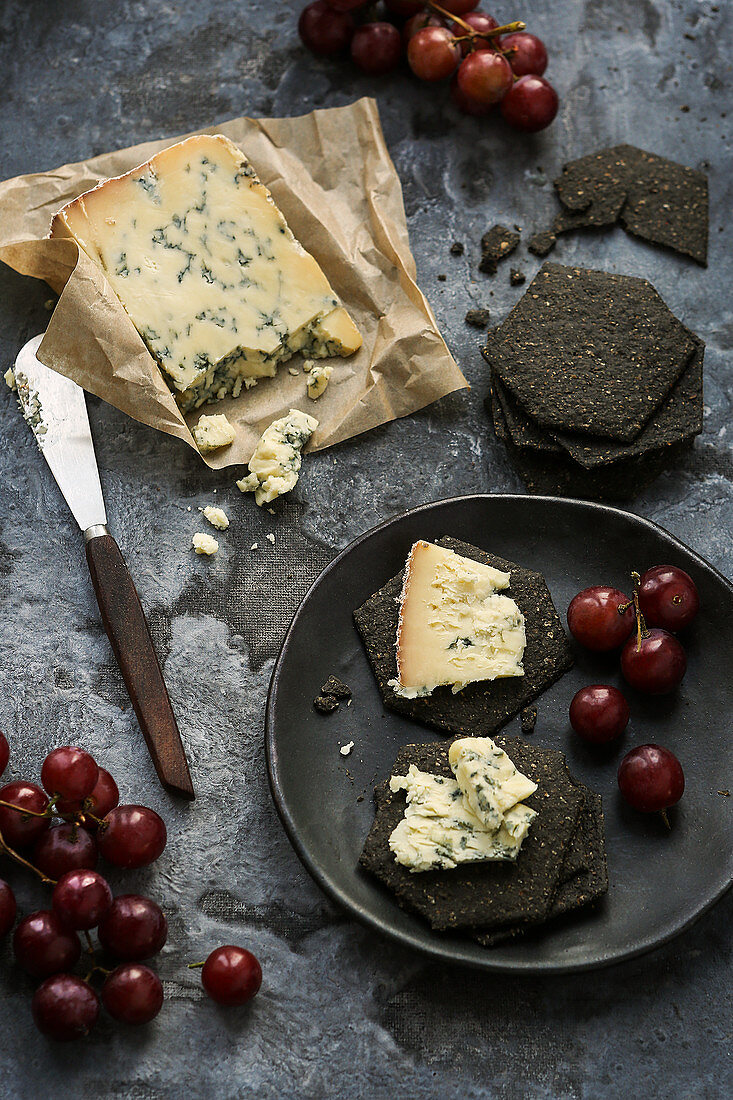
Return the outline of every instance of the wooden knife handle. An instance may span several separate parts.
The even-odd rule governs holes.
[[[103,623],[111,644],[156,770],[163,786],[192,800],[195,796],[185,752],[144,613],[135,587],[116,542],[110,534],[98,534],[88,540],[86,547],[86,556]]]

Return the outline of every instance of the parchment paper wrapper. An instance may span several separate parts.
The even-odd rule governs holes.
[[[232,445],[203,458],[214,469],[248,461],[265,426],[294,406],[318,417],[319,425],[310,449],[322,449],[398,417],[405,416],[467,384],[439,332],[431,308],[417,286],[415,263],[410,250],[400,183],[383,139],[376,102],[363,98],[350,106],[315,111],[303,117],[279,119],[236,119],[196,133],[223,133],[241,147],[304,247],[314,255],[362,333],[364,345],[351,359],[329,358],[334,370],[327,392],[315,402],[306,397],[306,374],[290,375],[287,367],[301,367],[300,355],[280,367],[275,379],[266,379],[239,396],[203,406],[183,418],[156,364],[99,267],[72,240],[47,240],[51,217],[61,206],[106,178],[124,173],[186,135],[143,144],[43,173],[18,177],[0,184],[0,259],[20,273],[44,279],[60,296],[39,352],[40,360],[144,424],[181,438],[196,449],[189,428],[201,413],[225,413],[238,432]]]

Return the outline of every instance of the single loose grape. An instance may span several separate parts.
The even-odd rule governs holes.
[[[646,744],[630,750],[622,760],[618,770],[618,785],[624,798],[636,810],[647,813],[663,811],[677,803],[683,795],[685,784],[683,769],[675,755],[667,749],[654,744]]]

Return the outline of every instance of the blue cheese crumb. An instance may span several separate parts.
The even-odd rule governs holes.
[[[210,556],[216,554],[219,548],[219,542],[207,533],[194,533],[192,540],[192,546],[196,554]]]
[[[209,505],[199,510],[211,525],[220,530],[226,530],[229,526],[230,522],[228,517],[222,508]]]

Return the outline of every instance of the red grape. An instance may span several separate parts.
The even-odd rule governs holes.
[[[304,44],[312,53],[322,56],[334,56],[346,50],[351,40],[354,30],[354,21],[349,13],[335,10],[324,0],[315,0],[315,2],[306,6],[301,13],[298,24],[299,35]]]
[[[79,819],[87,829],[96,829],[96,822],[88,815],[92,814],[98,818],[102,818],[119,804],[119,791],[113,776],[105,769],[100,767],[97,782],[90,795],[85,800],[75,800],[61,799],[56,802],[56,809],[60,816]]]
[[[88,983],[71,974],[57,974],[47,979],[36,991],[32,1001],[33,1018],[39,1030],[48,1037],[56,1040],[67,1041],[85,1037],[97,1021],[99,1010],[99,1001],[97,995]]]
[[[618,784],[624,798],[634,809],[644,812],[657,812],[665,810],[679,801],[684,791],[685,783],[683,770],[676,756],[666,748],[653,744],[634,747],[622,760],[618,770]]]
[[[633,635],[626,643],[621,654],[621,668],[623,676],[632,687],[641,692],[654,695],[669,693],[675,689],[684,677],[687,665],[686,654],[681,644],[672,634],[659,628],[651,628],[641,633],[640,639]]]
[[[64,927],[76,930],[86,930],[96,927],[102,917],[111,907],[113,899],[112,892],[106,880],[95,870],[82,869],[70,871],[63,875],[54,888],[52,898],[53,909],[57,914]]]
[[[83,828],[70,824],[63,824],[52,827],[39,838],[35,845],[33,858],[35,866],[51,879],[58,879],[68,871],[80,869],[95,869],[98,858],[97,844],[93,836]]]
[[[512,73],[508,62],[498,53],[491,51],[478,51],[470,54],[462,61],[457,74],[458,86],[464,94],[476,102],[490,105],[500,101],[512,84]]]
[[[393,24],[379,21],[362,25],[355,31],[351,43],[351,57],[355,64],[365,73],[372,75],[383,75],[394,69],[400,62],[403,51],[402,38],[399,31]]]
[[[100,768],[97,782],[89,797],[89,809],[97,818],[103,818],[119,804],[119,790],[113,777],[107,770]]]
[[[357,9],[366,5],[370,0],[326,0],[328,6],[339,12],[345,12]]]
[[[245,1004],[255,996],[261,986],[262,974],[260,964],[254,955],[246,949],[227,944],[212,951],[204,964],[202,971],[202,983],[206,991],[212,999],[223,1005],[233,1006]]]
[[[117,807],[105,816],[99,828],[98,843],[100,852],[106,860],[116,866],[134,868],[147,865],[155,861],[162,853],[166,845],[167,835],[165,824],[158,814],[150,808],[137,805],[124,805]]]
[[[479,103],[464,94],[461,89],[458,83],[457,74],[455,74],[451,80],[450,91],[451,97],[456,107],[463,113],[474,116],[484,116],[490,113],[493,109],[493,105],[489,104]]]
[[[52,974],[72,968],[80,958],[81,946],[76,933],[63,927],[56,913],[46,910],[34,912],[20,921],[15,931],[13,941],[15,956],[20,966],[34,977],[44,978]]]
[[[407,52],[408,62],[414,74],[420,79],[426,81],[437,81],[450,76],[455,70],[460,58],[460,50],[449,30],[444,27],[427,27],[416,32],[409,41]]]
[[[157,975],[149,967],[136,963],[126,963],[116,968],[105,980],[101,993],[102,1004],[114,1019],[132,1025],[139,1025],[148,1023],[158,1015],[163,1003],[163,988]]]
[[[7,935],[14,923],[17,911],[16,901],[12,890],[8,883],[0,879],[0,939]]]
[[[546,47],[540,38],[527,32],[515,32],[504,37],[502,41],[502,50],[512,50],[511,55],[507,58],[515,75],[522,76],[531,74],[541,76],[547,67],[548,59]]]
[[[139,961],[157,954],[165,944],[167,937],[167,920],[161,908],[151,899],[133,894],[116,896],[111,907],[99,922],[98,937],[103,947],[116,957],[128,961]]]
[[[609,742],[621,736],[627,726],[630,714],[629,705],[620,691],[612,686],[596,684],[581,688],[574,696],[570,706],[569,715],[571,724],[575,732],[586,741],[599,744]]]
[[[549,126],[557,114],[559,103],[556,91],[543,77],[529,75],[520,77],[502,100],[501,109],[505,121],[515,128],[525,132],[537,132]]]
[[[682,569],[672,566],[658,566],[646,571],[641,578],[639,588],[639,604],[647,625],[661,627],[673,633],[688,627],[697,614],[700,606],[699,594],[692,578]]]
[[[425,10],[411,17],[404,25],[402,29],[402,38],[404,46],[407,47],[410,40],[416,32],[427,27],[444,27],[445,24],[442,18],[438,15]]]
[[[4,734],[0,731],[0,777],[3,774],[9,762],[10,750],[8,742]]]
[[[473,11],[478,5],[479,0],[441,0],[440,6],[454,15],[462,17],[467,13]]]
[[[13,848],[21,848],[32,843],[50,826],[50,818],[30,816],[25,818],[19,810],[0,805],[0,832],[8,845]],[[33,783],[21,780],[16,780],[0,788],[0,799],[24,810],[43,813],[48,805],[48,798],[41,788]]]
[[[425,6],[425,0],[384,0],[386,9],[396,16],[403,17],[410,17],[422,11]]]
[[[608,586],[597,585],[584,589],[574,597],[568,608],[567,615],[568,626],[575,639],[582,645],[597,652],[609,651],[622,645],[630,635],[635,621],[633,607],[628,597],[618,589]],[[626,608],[622,615],[619,610],[622,607]]]
[[[476,11],[467,13],[463,18],[463,22],[468,24],[473,30],[479,33],[485,33],[498,27],[499,25],[496,19],[485,13]],[[482,50],[491,49],[493,44],[498,44],[498,38],[486,38],[476,37],[469,41],[459,43],[463,57],[473,50]],[[455,37],[465,37],[468,33],[465,28],[454,22],[450,26]]]
[[[76,747],[64,746],[51,751],[44,760],[41,771],[41,783],[50,796],[57,795],[68,800],[83,800],[91,793],[97,781],[99,769],[92,756],[86,751]]]

